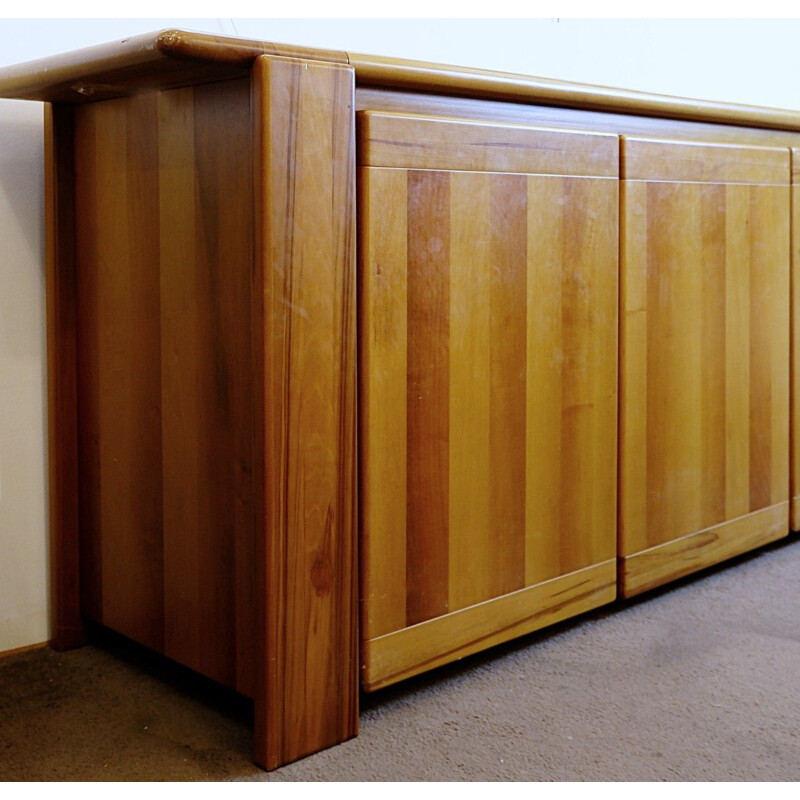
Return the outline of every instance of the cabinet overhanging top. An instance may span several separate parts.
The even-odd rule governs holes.
[[[612,112],[787,130],[800,131],[800,112],[689,99],[483,70],[218,36],[171,29],[0,69],[0,97],[67,103],[77,103],[128,95],[151,88],[171,88],[247,75],[257,56],[272,55],[348,64],[354,67],[357,85],[412,90],[424,92]]]

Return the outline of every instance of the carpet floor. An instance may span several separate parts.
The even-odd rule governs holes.
[[[268,774],[251,764],[251,704],[183,670],[116,640],[59,655],[46,648],[0,659],[0,781],[38,780],[455,781],[800,781],[800,539],[794,538],[631,602],[622,603],[362,698],[360,737]]]

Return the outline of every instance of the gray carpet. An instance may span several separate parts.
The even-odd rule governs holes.
[[[45,649],[0,659],[0,780],[255,780],[278,781],[449,780],[601,781],[746,780],[800,780],[800,540],[794,539],[632,602],[615,606],[363,698],[360,738],[268,774],[251,765],[250,705],[190,674],[115,641],[61,655]]]

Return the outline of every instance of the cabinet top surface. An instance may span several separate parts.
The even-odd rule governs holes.
[[[675,97],[498,72],[345,52],[310,48],[170,29],[0,69],[0,97],[67,103],[89,102],[127,95],[151,88],[174,88],[247,75],[254,60],[262,54],[347,64],[354,68],[357,85],[410,90],[465,97],[475,97],[515,102],[785,130],[800,131],[800,112]]]

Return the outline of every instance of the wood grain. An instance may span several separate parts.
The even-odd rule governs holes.
[[[615,179],[473,171],[469,154],[458,171],[361,167],[362,294],[360,367],[362,392],[362,502],[363,592],[368,601],[363,612],[363,658],[370,664],[375,640],[613,558],[615,552],[617,183]],[[405,415],[397,413],[398,397],[408,397]],[[406,330],[406,350],[391,347]],[[371,666],[369,684],[386,681]],[[537,147],[538,130],[529,128],[530,148]],[[386,212],[390,202],[401,210],[398,214]],[[406,544],[400,560],[398,539]]]
[[[175,88],[192,83],[217,81],[245,75],[257,58],[264,54],[351,65],[359,86],[378,86],[443,95],[512,101],[518,104],[548,105],[667,118],[695,120],[774,129],[800,130],[800,116],[796,112],[675,97],[514,74],[400,59],[264,42],[171,29],[0,69],[0,96],[73,103],[132,94],[147,88]]]
[[[653,144],[637,138],[623,138],[623,163],[636,164],[636,179],[623,181],[622,274],[620,553],[624,558],[714,528],[727,537],[742,527],[718,528],[725,523],[786,502],[787,498],[787,411],[789,207],[788,150],[703,146],[704,162],[697,161],[697,144],[658,142],[654,164],[647,166]],[[724,558],[738,546],[703,548],[703,552]],[[633,591],[624,583],[634,573],[622,568],[623,591]],[[783,185],[765,183],[776,178],[782,168]],[[675,570],[685,574],[685,564],[676,557]],[[663,558],[680,550],[665,546]],[[697,564],[708,565],[707,555],[695,559]],[[758,536],[749,530],[743,537],[751,541]],[[667,568],[662,568],[662,580],[669,580]],[[669,166],[670,151],[677,165]]]
[[[247,695],[254,691],[254,643],[253,400],[250,309],[253,262],[253,230],[250,98],[248,81],[235,81],[166,92],[155,92],[76,108],[76,189],[79,292],[80,499],[84,614],[89,617]]]
[[[50,569],[50,609],[51,645],[59,651],[82,645],[86,636],[81,618],[80,593],[81,588],[78,487],[79,481],[77,415],[76,328],[76,286],[74,224],[75,217],[72,177],[74,173],[74,134],[72,110],[68,107],[47,105],[45,109],[45,138],[46,291],[48,406]]]
[[[626,137],[621,154],[620,177],[625,180],[676,181],[688,182],[768,184],[786,185],[785,148],[743,147],[738,145],[708,144],[698,142]]]
[[[450,268],[449,218],[451,196],[449,174],[433,171],[413,171],[408,174],[407,207],[408,232],[407,261],[407,384],[407,496],[406,617],[412,624],[445,613],[447,609],[449,477],[449,386]]]
[[[611,559],[574,572],[528,587],[386,635],[371,642],[362,671],[362,681],[366,691],[372,691],[511,639],[554,624],[612,601],[616,595],[616,561]]]
[[[405,171],[379,171],[362,168],[359,172],[359,206],[374,225],[359,227],[359,297],[371,297],[371,303],[359,303],[358,363],[371,365],[359,371],[359,396],[360,418],[370,431],[370,436],[360,435],[359,481],[360,517],[362,526],[371,533],[360,540],[362,564],[369,564],[372,581],[361,589],[361,629],[365,637],[372,638],[404,626],[406,618],[407,420],[408,279],[407,270],[407,175]],[[456,563],[451,552],[448,563]],[[383,213],[389,207],[394,213]]]
[[[346,64],[348,60],[345,52],[184,31],[174,28],[140,35],[14,66],[0,69],[0,96],[72,104],[80,104],[134,95],[142,91],[176,88],[247,77],[256,58],[265,54],[302,58]]]
[[[250,317],[253,246],[251,135],[249,85],[243,80],[159,93],[157,106],[159,133],[160,263],[164,526],[165,654],[251,696],[254,686],[254,555],[252,466],[253,456],[253,391]]]
[[[492,98],[449,93],[433,93],[422,90],[382,88],[357,83],[356,96],[356,112],[411,115],[432,118],[468,119],[483,123],[539,126],[577,132],[597,132],[652,139],[687,141],[711,144],[741,144],[747,146],[782,147],[798,146],[800,135],[797,130],[750,126],[743,118],[740,125],[721,122],[713,123],[687,117],[683,119],[645,115],[632,109],[625,113],[608,109],[587,109],[579,106],[516,102]]]
[[[659,586],[760,547],[786,536],[788,525],[789,503],[782,502],[736,519],[727,521],[636,553],[620,561],[620,594],[627,599]]]
[[[85,614],[129,637],[158,650],[163,650],[163,564],[159,278],[158,245],[158,152],[154,97],[141,96],[129,101],[98,104],[75,110],[76,167],[76,236],[78,291],[79,427],[81,439],[81,534],[98,561],[86,565],[101,581],[99,596],[85,596]]]
[[[257,595],[265,598],[258,614],[259,666],[256,687],[255,749],[257,762],[270,769],[353,736],[358,731],[355,422],[355,167],[352,69],[267,56],[257,61],[253,71],[257,161],[255,165],[257,209],[258,292],[262,305],[258,352],[263,354],[259,402],[265,417],[256,425],[265,459],[256,471],[263,479],[263,502],[258,511]]]
[[[619,168],[615,162],[617,151],[616,137],[570,131],[539,129],[533,141],[528,127],[508,124],[490,124],[474,120],[435,120],[421,115],[359,112],[359,164],[365,166],[419,169],[460,170],[541,174],[584,175],[616,177]]]

